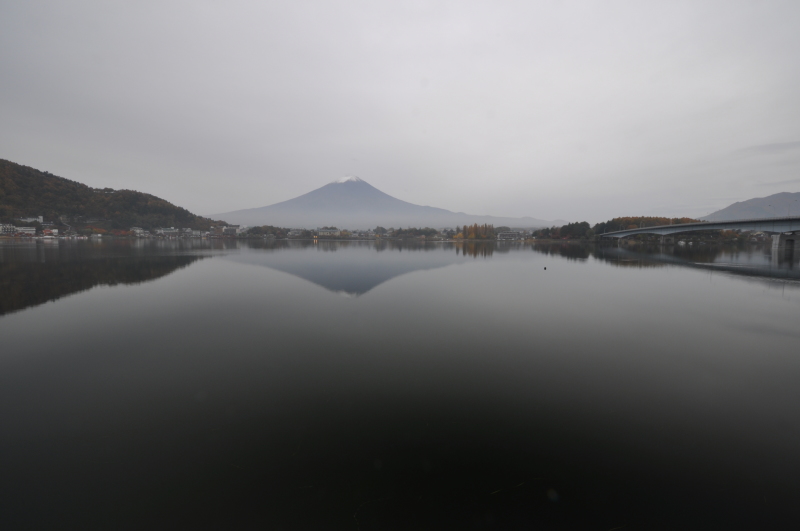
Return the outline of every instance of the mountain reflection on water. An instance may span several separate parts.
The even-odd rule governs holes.
[[[0,528],[5,529],[582,529],[785,529],[800,521],[800,400],[797,314],[800,307],[796,255],[756,246],[681,248],[551,243],[485,242],[423,244],[418,242],[178,241],[0,243],[5,314],[0,317]],[[770,289],[742,279],[764,281],[787,290]]]
[[[265,267],[293,275],[335,292],[350,296],[359,296],[392,279],[411,272],[435,269],[461,263],[466,259],[487,259],[494,255],[528,250],[573,261],[597,260],[621,267],[658,267],[675,266],[716,271],[755,279],[800,281],[800,253],[789,249],[774,250],[768,245],[738,247],[712,246],[680,247],[597,245],[555,242],[526,244],[514,242],[455,242],[429,243],[413,241],[334,241],[192,240],[117,240],[109,242],[93,242],[17,243],[0,245],[0,315],[38,305],[101,285],[134,284],[156,280],[212,254],[221,253],[227,260]]]
[[[568,242],[522,243],[514,242],[453,242],[433,243],[393,241],[373,242],[336,242],[281,241],[272,243],[256,242],[248,243],[247,248],[274,252],[229,254],[225,258],[238,262],[263,266],[297,276],[332,291],[353,296],[361,295],[398,276],[416,271],[434,269],[461,263],[467,258],[490,258],[494,255],[528,250],[573,261],[584,261],[591,258],[620,267],[659,267],[674,266],[717,271],[740,276],[777,280],[800,280],[800,253],[794,253],[792,249],[773,250],[769,245],[737,247],[705,245],[695,247],[594,245]],[[304,252],[278,252],[291,250]]]
[[[435,243],[392,241],[371,242],[291,241],[270,242],[251,242],[247,249],[259,249],[267,252],[252,252],[226,255],[228,260],[267,267],[297,276],[332,291],[350,296],[362,295],[393,278],[412,272],[440,268],[462,262],[466,258],[489,258],[496,250],[494,243]]]
[[[148,245],[124,241],[119,244],[100,245],[89,242],[59,244],[35,242],[0,246],[0,316],[58,299],[102,285],[135,284],[151,281],[165,276],[202,258],[198,255],[174,254],[177,248],[172,245],[165,246],[153,241]]]

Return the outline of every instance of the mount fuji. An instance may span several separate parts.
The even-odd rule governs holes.
[[[333,226],[350,229],[366,229],[378,226],[391,227],[426,227],[441,228],[474,223],[521,228],[537,228],[567,223],[561,220],[549,221],[528,217],[520,218],[474,215],[433,207],[416,205],[395,198],[379,190],[356,176],[347,176],[293,199],[262,207],[217,214],[213,215],[211,219],[220,219],[229,223],[252,226],[268,225],[311,229],[322,226]]]

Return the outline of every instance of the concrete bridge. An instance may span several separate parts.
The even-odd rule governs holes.
[[[703,222],[647,227],[617,231],[601,234],[602,237],[622,238],[639,234],[656,234],[663,235],[712,230],[732,230],[757,231],[772,234],[773,247],[795,247],[795,239],[800,240],[800,217],[784,217],[707,222]]]

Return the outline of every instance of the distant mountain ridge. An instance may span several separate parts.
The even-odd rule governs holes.
[[[724,221],[740,219],[749,219],[794,216],[800,216],[800,193],[783,192],[760,198],[755,198],[735,203],[699,219],[709,221]]]
[[[269,225],[310,229],[322,226],[335,226],[339,228],[364,229],[380,226],[389,227],[429,227],[438,228],[477,223],[524,228],[535,228],[567,223],[560,220],[550,221],[529,217],[522,218],[474,215],[427,206],[416,205],[393,197],[379,190],[358,177],[348,176],[292,199],[267,206],[218,214],[211,216],[232,223],[252,226]]]
[[[53,221],[64,215],[74,222],[95,218],[106,220],[113,228],[128,229],[133,226],[151,229],[160,226],[200,229],[208,229],[215,221],[194,214],[153,195],[130,190],[94,189],[84,184],[5,160],[0,159],[0,222],[12,223],[20,217],[43,216],[46,221]]]

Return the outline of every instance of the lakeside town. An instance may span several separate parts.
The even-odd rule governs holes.
[[[590,242],[602,239],[601,230],[645,226],[654,226],[664,222],[662,218],[617,218],[591,227],[587,222],[570,223],[564,226],[535,229],[520,229],[479,224],[441,228],[385,228],[380,226],[366,230],[351,230],[330,226],[319,227],[314,230],[298,228],[293,229],[268,226],[251,227],[240,225],[223,224],[212,226],[207,230],[199,230],[189,227],[159,227],[151,229],[131,226],[128,230],[102,228],[103,220],[88,220],[80,226],[71,225],[61,220],[45,220],[43,216],[19,218],[15,224],[0,224],[0,239],[30,239],[41,240],[118,238],[189,239],[199,238],[212,239],[324,240],[418,240],[427,242],[469,240],[520,241],[543,241],[562,240]],[[710,230],[679,237],[662,237],[654,235],[637,235],[624,243],[651,242],[684,245],[708,243],[755,243],[767,241],[770,235],[762,232],[727,230]]]
[[[313,239],[373,240],[384,238],[389,239],[416,239],[434,241],[443,241],[457,239],[478,239],[521,240],[534,238],[532,230],[512,230],[507,227],[494,228],[490,225],[434,229],[430,228],[384,228],[379,226],[368,230],[355,230],[341,229],[331,226],[319,227],[313,230],[299,228],[291,229],[268,226],[256,227],[229,224],[213,226],[208,230],[201,230],[185,227],[158,227],[150,230],[140,227],[131,227],[127,230],[101,228],[87,224],[80,228],[60,222],[45,221],[43,216],[18,219],[24,225],[8,224],[0,224],[0,237],[15,238],[55,239],[59,238],[82,239],[110,237],[115,238],[159,238],[163,239],[194,238],[224,238]]]

